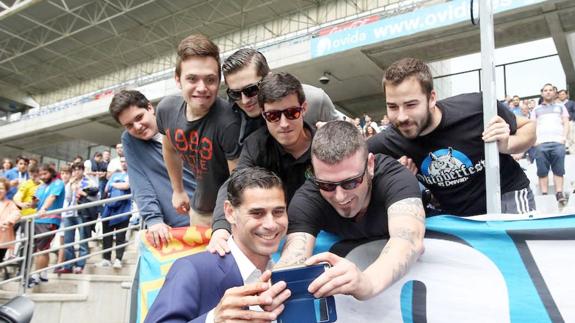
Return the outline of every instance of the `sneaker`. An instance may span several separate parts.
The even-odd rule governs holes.
[[[122,261],[119,259],[115,259],[113,263],[113,268],[117,269],[121,269],[123,266]]]
[[[101,262],[97,263],[96,262],[96,267],[111,267],[112,265],[111,261],[104,259]]]
[[[54,273],[59,274],[67,274],[72,273],[72,269],[68,268],[66,268],[60,267],[62,268],[58,268],[54,270]]]
[[[562,206],[565,206],[567,203],[567,198],[566,198],[564,193],[562,192],[557,192],[556,195],[557,202]]]
[[[40,284],[40,280],[38,278],[34,277],[29,277],[27,285],[27,288],[32,288]]]
[[[76,274],[82,274],[83,272],[83,268],[81,267],[74,267],[73,269],[73,273]]]

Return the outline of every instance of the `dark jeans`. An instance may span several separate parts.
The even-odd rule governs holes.
[[[103,237],[103,249],[107,249],[112,247],[113,241],[113,237],[116,236],[116,246],[126,243],[126,231],[115,233],[115,234]],[[126,228],[127,228],[129,224],[129,220],[127,220],[110,226],[110,221],[103,221],[102,224],[103,234]],[[116,250],[116,259],[122,259],[126,247],[121,247]],[[107,260],[111,260],[111,251],[103,252],[103,258]]]
[[[64,231],[64,243],[66,244],[71,243],[75,241],[75,233],[78,229],[80,240],[86,239],[91,236],[90,227],[80,227],[80,228],[69,230]],[[75,225],[81,224],[84,222],[80,216],[73,216],[71,217],[66,217],[62,219],[65,227],[69,227]],[[76,258],[75,246],[70,246],[65,248],[65,260],[67,261]],[[88,242],[83,242],[79,245],[80,247],[78,257],[85,256],[89,254],[89,249]],[[85,267],[86,259],[82,259],[74,263],[64,265],[64,268],[71,269],[73,265],[77,267],[84,268]]]

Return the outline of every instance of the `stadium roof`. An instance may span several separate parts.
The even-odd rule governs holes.
[[[324,1],[289,0],[211,0],[46,0],[0,0],[0,88],[13,89],[31,96],[61,89],[84,81],[103,76],[152,59],[171,54],[181,39],[192,33],[202,33],[212,38],[220,37],[235,31],[318,5]]]

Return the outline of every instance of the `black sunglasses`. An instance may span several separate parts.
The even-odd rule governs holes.
[[[356,188],[363,183],[364,178],[367,168],[367,160],[363,172],[358,176],[343,180],[338,182],[334,182],[322,181],[315,178],[314,179],[315,184],[317,185],[319,189],[328,192],[332,192],[336,190],[337,186],[341,186],[345,190],[351,190]]]
[[[237,101],[241,100],[242,96],[242,92],[246,97],[250,98],[258,94],[259,92],[259,82],[257,83],[248,85],[245,87],[241,89],[237,90],[227,89],[227,94],[229,98],[233,101]]]
[[[303,109],[302,107],[289,107],[289,108],[282,110],[271,110],[262,112],[263,118],[269,122],[274,123],[280,121],[282,113],[288,120],[293,120],[297,119],[301,116]]]

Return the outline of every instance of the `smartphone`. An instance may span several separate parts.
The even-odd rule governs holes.
[[[284,303],[285,308],[279,316],[277,320],[278,323],[323,323],[336,322],[337,316],[335,305],[335,300],[333,296],[322,298],[315,298],[308,290],[309,285],[331,266],[327,263],[321,263],[316,265],[287,267],[272,271],[271,280],[273,284],[280,281],[285,281],[289,290],[291,291],[291,296]]]

